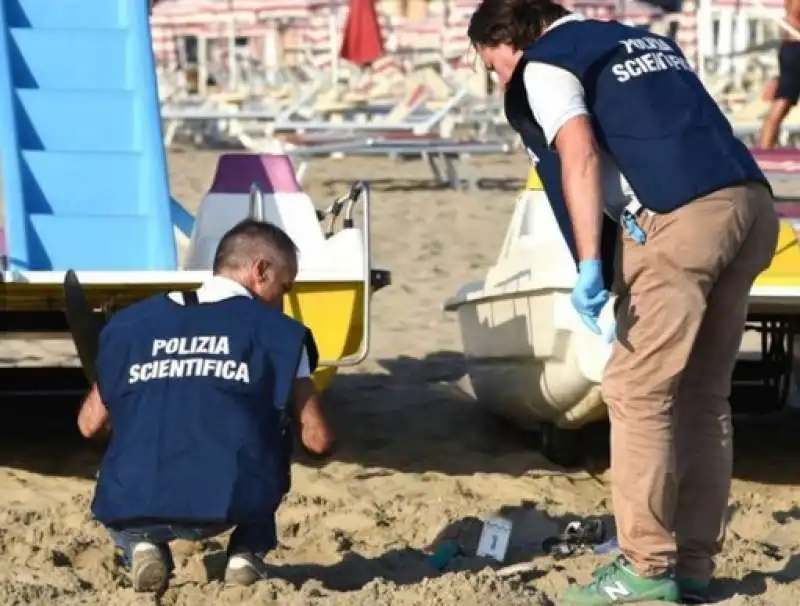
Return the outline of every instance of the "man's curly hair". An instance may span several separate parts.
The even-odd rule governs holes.
[[[570,13],[566,8],[549,0],[482,0],[470,19],[467,34],[473,46],[495,47],[501,44],[507,44],[521,51],[535,42],[550,23]]]

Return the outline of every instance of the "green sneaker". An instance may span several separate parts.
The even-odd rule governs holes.
[[[684,604],[705,604],[710,602],[710,581],[704,581],[686,578],[678,578],[676,581],[680,590],[681,600]]]
[[[665,575],[649,578],[641,577],[635,574],[626,560],[620,557],[611,564],[602,567],[593,574],[593,581],[590,585],[568,587],[564,592],[560,603],[566,606],[599,606],[650,601],[658,601],[677,602],[680,598],[679,586],[671,576]]]

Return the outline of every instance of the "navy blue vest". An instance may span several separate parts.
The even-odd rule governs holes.
[[[644,207],[659,213],[668,213],[693,200],[728,186],[751,182],[769,184],[746,146],[734,135],[731,126],[672,40],[621,23],[586,20],[563,23],[547,32],[525,51],[510,80],[505,97],[505,111],[509,123],[520,135],[525,145],[538,159],[537,168],[563,234],[575,257],[574,239],[561,188],[560,164],[557,154],[548,148],[542,129],[536,122],[529,107],[523,81],[524,66],[531,61],[549,64],[568,70],[581,81],[599,146],[614,159]],[[606,216],[603,228],[603,266],[611,266],[618,226]],[[607,284],[610,284],[611,267],[606,267]]]
[[[113,432],[100,469],[92,510],[98,521],[115,527],[132,521],[153,520],[241,523],[260,520],[272,515],[287,488],[287,454],[285,449],[286,415],[274,405],[288,404],[302,350],[311,335],[303,325],[253,299],[241,296],[216,302],[183,307],[163,295],[156,295],[116,313],[102,331],[97,363],[99,392],[109,411]]]

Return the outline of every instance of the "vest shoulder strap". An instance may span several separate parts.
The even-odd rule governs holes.
[[[194,290],[186,291],[182,292],[183,301],[185,306],[194,306],[199,305],[199,300],[197,292]]]

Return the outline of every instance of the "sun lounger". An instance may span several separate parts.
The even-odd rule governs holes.
[[[307,141],[294,138],[295,146],[285,151],[292,157],[302,159],[298,170],[307,173],[308,159],[338,153],[349,156],[366,156],[383,155],[393,157],[417,157],[426,160],[436,182],[458,190],[464,183],[470,191],[477,191],[479,178],[471,162],[471,157],[475,155],[490,155],[510,152],[510,144],[503,142],[447,139],[427,136],[399,136],[395,133],[384,132],[372,137],[360,137]],[[463,173],[458,169],[463,165],[465,169]]]
[[[765,149],[753,148],[751,151],[762,170],[770,180],[774,182],[785,181],[791,181],[800,179],[800,150],[790,149]]]

